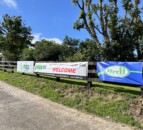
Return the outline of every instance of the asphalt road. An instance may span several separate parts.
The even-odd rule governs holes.
[[[65,107],[56,103],[54,103],[48,100],[25,91],[12,86],[0,81],[0,130],[131,130],[131,128],[130,127],[104,120],[98,117],[90,116],[92,115],[87,115],[76,110]]]

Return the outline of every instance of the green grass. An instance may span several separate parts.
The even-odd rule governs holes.
[[[41,96],[43,97],[70,107],[80,110],[84,112],[89,113],[103,117],[108,118],[109,118],[114,121],[124,123],[139,128],[143,128],[143,124],[141,124],[141,121],[136,118],[134,113],[131,108],[135,105],[140,105],[138,104],[132,104],[134,103],[140,99],[140,90],[141,89],[128,86],[115,85],[111,84],[93,82],[93,86],[90,90],[85,89],[86,83],[87,82],[82,80],[65,79],[61,79],[61,82],[56,82],[54,77],[47,76],[43,76],[37,77],[34,75],[23,75],[19,73],[14,73],[4,72],[0,71],[0,80],[4,81],[10,84],[28,91]]]

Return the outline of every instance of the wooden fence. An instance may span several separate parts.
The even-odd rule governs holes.
[[[92,85],[93,80],[94,81],[97,82],[101,82],[98,78],[96,68],[96,62],[88,62],[88,75],[85,80],[87,80],[87,86],[89,89]],[[2,70],[6,72],[7,71],[14,73],[16,71],[17,67],[17,62],[15,61],[0,61],[0,70]],[[143,86],[139,86],[141,89],[141,94],[143,98]],[[59,76],[55,76],[57,81],[60,81],[60,77]],[[38,73],[36,74],[37,76],[42,75],[42,73]]]
[[[86,78],[88,85],[88,87],[91,87],[93,81],[95,81],[100,82],[97,75],[96,68],[96,62],[89,62],[88,65],[88,76]],[[15,61],[0,61],[0,70],[2,70],[6,72],[7,71],[14,73],[14,71],[16,71],[17,66],[17,62]],[[37,76],[42,75],[42,73],[37,73]],[[60,77],[56,77],[57,79],[58,82],[60,79]],[[46,61],[43,63],[52,63],[50,62],[46,62]],[[39,62],[34,62],[36,63],[40,62],[38,61]]]
[[[10,71],[10,72],[14,73],[15,69],[16,71],[17,66],[17,62],[11,61],[0,61],[0,70],[2,70],[6,72],[6,71]]]

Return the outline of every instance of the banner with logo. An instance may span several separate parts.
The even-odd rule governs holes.
[[[77,76],[81,76],[86,77],[88,74],[88,62],[74,62],[70,63],[36,63],[34,68],[34,72],[40,73],[51,74],[67,75]]]
[[[28,73],[33,73],[34,69],[34,61],[17,61],[17,72]]]
[[[142,71],[143,67],[143,63],[141,62],[98,62],[97,65],[97,70],[99,78],[102,81],[106,81],[122,83],[134,84],[139,85],[143,85],[143,75]]]

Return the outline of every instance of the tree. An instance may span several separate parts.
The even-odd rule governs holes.
[[[143,28],[143,22],[141,18],[141,8],[139,7],[140,3],[140,0],[122,0],[121,6],[118,2],[118,0],[109,0],[107,1],[103,0],[99,0],[99,1],[95,3],[95,1],[91,0],[72,0],[72,1],[75,5],[79,7],[80,11],[80,14],[78,19],[74,24],[74,29],[80,30],[81,29],[85,28],[93,39],[96,45],[102,47],[102,51],[105,58],[105,60],[123,60],[121,61],[130,60],[135,60],[134,57],[134,51],[137,50],[138,55],[138,59],[142,59],[143,52],[141,49],[141,41],[143,34],[143,30],[140,28]],[[102,45],[102,40],[98,40],[103,38],[103,43]],[[121,11],[123,12],[121,15]]]
[[[2,52],[6,60],[13,60],[15,61],[19,59],[22,52],[24,48],[26,48],[31,45],[31,40],[34,38],[31,35],[31,28],[29,27],[25,27],[27,26],[23,23],[22,18],[21,16],[12,16],[12,17],[7,14],[6,13],[3,17],[3,21],[0,24],[0,47],[2,48]]]
[[[63,45],[69,48],[69,54],[66,54],[69,56],[74,54],[75,53],[76,53],[78,46],[80,41],[78,39],[72,38],[68,36],[65,36],[64,40],[63,41]],[[67,51],[67,53],[68,53],[68,52]]]
[[[33,48],[25,48],[22,53],[20,57],[20,60],[27,61],[35,61],[34,54],[35,49]]]
[[[64,60],[68,62],[74,61],[75,62],[80,61],[84,61],[83,56],[83,54],[78,51],[78,52],[75,53],[71,56],[64,57],[66,58]]]
[[[34,58],[38,61],[59,61],[60,59],[60,55],[62,55],[62,46],[58,44],[54,43],[56,42],[51,41],[47,41],[43,39],[42,41],[39,41],[35,43]]]
[[[83,59],[81,60],[86,61],[97,61],[101,60],[101,52],[100,48],[98,48],[95,44],[93,40],[87,39],[84,41],[80,42],[79,48],[79,52],[83,55],[82,57]]]

